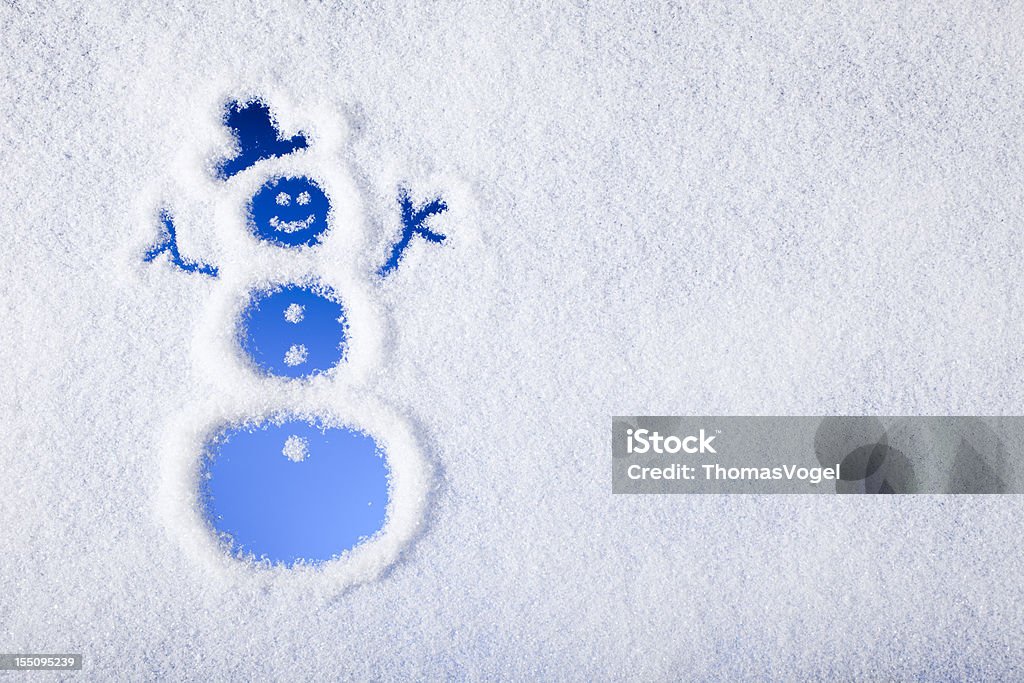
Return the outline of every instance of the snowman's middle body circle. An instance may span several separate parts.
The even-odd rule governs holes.
[[[300,378],[323,373],[336,366],[345,356],[347,331],[344,307],[333,291],[320,285],[289,284],[254,293],[240,320],[239,339],[244,351],[254,365],[265,374],[279,377]]]

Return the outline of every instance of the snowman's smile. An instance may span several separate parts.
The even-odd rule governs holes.
[[[312,213],[304,220],[282,221],[277,215],[270,218],[269,223],[272,227],[279,231],[286,233],[292,233],[307,229],[313,224],[315,217]]]

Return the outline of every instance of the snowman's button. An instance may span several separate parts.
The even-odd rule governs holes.
[[[300,462],[306,459],[309,455],[308,440],[302,437],[295,435],[291,435],[286,440],[282,452],[283,455],[294,462]]]
[[[347,330],[344,308],[332,291],[324,287],[292,284],[265,291],[256,292],[241,317],[239,334],[242,348],[259,370],[266,374],[291,378],[301,378],[325,372],[344,360],[347,344]]]
[[[298,366],[306,362],[308,355],[308,351],[304,345],[300,344],[293,344],[285,354],[284,359],[285,364],[291,367]]]
[[[315,181],[307,177],[280,177],[271,179],[260,188],[252,198],[249,209],[249,225],[253,233],[259,238],[279,246],[290,247],[312,246],[318,243],[328,227],[327,218],[330,206],[327,196]]]
[[[302,321],[304,313],[304,308],[300,305],[292,302],[285,310],[284,316],[286,321],[290,323],[296,324]]]

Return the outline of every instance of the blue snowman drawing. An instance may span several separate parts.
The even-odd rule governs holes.
[[[313,405],[336,393],[337,377],[349,360],[350,325],[345,292],[310,268],[300,278],[288,272],[278,280],[250,285],[234,323],[234,339],[253,387],[269,387],[293,404],[224,419],[218,409],[213,423],[192,428],[202,442],[180,444],[169,457],[191,476],[172,476],[176,500],[194,494],[201,506],[204,526],[222,549],[237,557],[289,568],[314,566],[365,550],[358,565],[379,568],[396,555],[401,540],[407,537],[422,500],[423,468],[400,421],[370,399],[359,399],[377,424],[365,429],[353,415],[337,418],[338,402],[324,413]],[[332,203],[327,184],[309,175],[272,173],[248,200],[246,227],[251,239],[274,252],[288,253],[296,264],[313,257],[332,233]],[[225,118],[240,148],[234,157],[218,166],[218,176],[225,181],[269,160],[307,147],[305,135],[281,138],[264,102],[232,103]],[[431,243],[442,243],[446,237],[426,227],[427,219],[447,210],[440,198],[415,207],[407,189],[398,190],[403,231],[376,276],[382,278],[396,269],[406,248],[418,236]],[[226,270],[181,255],[172,215],[163,211],[164,238],[143,257],[152,262],[166,253],[167,261],[183,272],[217,278]],[[375,543],[381,548],[375,555],[368,548]]]

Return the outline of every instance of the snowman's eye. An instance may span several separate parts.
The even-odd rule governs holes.
[[[284,192],[280,192],[276,197],[276,203],[281,206],[289,206],[291,199],[290,195]],[[304,203],[300,199],[300,203]]]
[[[310,203],[311,197],[309,191],[304,191],[299,194],[296,200],[299,205],[306,205]]]

